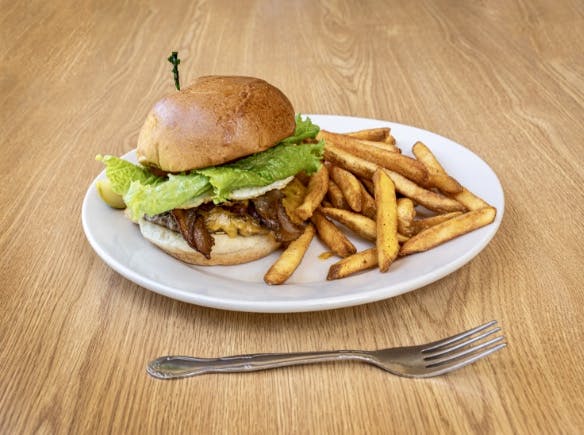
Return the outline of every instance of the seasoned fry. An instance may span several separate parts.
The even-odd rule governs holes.
[[[341,190],[338,186],[333,180],[329,179],[329,184],[328,189],[327,196],[332,204],[335,208],[348,209],[350,208],[348,204],[345,199]]]
[[[322,165],[321,167],[310,179],[305,197],[303,202],[295,211],[296,216],[303,221],[308,219],[320,204],[327,192],[329,178],[328,171],[325,165]]]
[[[346,210],[334,208],[321,208],[322,213],[344,225],[363,238],[367,240],[374,241],[376,240],[376,225],[375,221],[358,213],[353,212]]]
[[[358,155],[381,166],[392,170],[422,185],[426,185],[428,181],[428,172],[425,166],[417,160],[399,153],[388,151],[375,146],[368,146],[363,142],[353,138],[346,136],[321,130],[319,133],[319,138],[324,139],[328,146],[329,143],[354,155]]]
[[[325,245],[329,247],[332,252],[341,257],[346,257],[355,253],[356,249],[355,247],[343,233],[343,232],[338,229],[335,224],[328,220],[319,210],[315,210],[311,218],[312,223],[315,225],[318,235]]]
[[[414,233],[414,224],[413,224],[416,213],[413,201],[408,198],[401,198],[397,200],[398,232],[407,236],[412,236]]]
[[[413,152],[417,152],[422,156],[424,164],[428,167],[432,168],[432,172],[442,174],[439,176],[434,175],[434,183],[443,183],[442,187],[438,185],[436,186],[448,194],[457,201],[465,206],[469,210],[475,210],[491,206],[486,202],[477,196],[464,187],[459,184],[453,178],[449,176],[433,154],[423,143],[418,142],[414,145]],[[446,176],[460,186],[460,190],[455,191],[455,186],[446,187],[445,183],[450,183],[447,181],[443,181]],[[451,191],[447,190],[451,187]],[[418,154],[415,154],[419,159]]]
[[[446,221],[451,219],[462,214],[462,212],[453,212],[449,213],[441,214],[438,215],[412,221],[412,236],[426,229]]]
[[[487,207],[490,207],[490,205],[482,199],[474,194],[463,187],[463,189],[460,193],[453,195],[453,198],[470,210],[475,210]]]
[[[449,195],[453,195],[462,192],[464,188],[455,179],[444,173],[440,173],[434,169],[429,169],[429,183],[432,187],[436,187],[442,192]]]
[[[322,206],[321,210],[325,215],[339,222],[363,238],[370,241],[375,241],[377,236],[376,231],[376,224],[374,220],[355,212],[334,208],[326,207]],[[400,243],[406,242],[409,238],[408,236],[398,233],[397,238]]]
[[[400,247],[398,242],[397,235],[398,231],[397,204],[394,184],[386,173],[382,170],[377,170],[373,176],[373,180],[375,191],[375,203],[377,211],[376,222],[376,230],[377,234],[376,243],[378,258],[378,264],[380,272],[386,272],[389,268],[392,262],[397,258]]]
[[[403,244],[399,253],[400,257],[418,252],[422,252],[432,248],[461,235],[462,235],[493,222],[496,215],[496,210],[491,207],[487,207],[481,209],[470,211],[422,231]]]
[[[454,211],[466,211],[465,207],[460,203],[453,199],[423,188],[405,177],[393,171],[386,169],[385,171],[390,177],[394,183],[397,191],[403,195],[422,205],[430,210],[442,213]]]
[[[346,135],[359,139],[367,140],[372,141],[384,141],[390,134],[390,128],[384,127],[382,128],[375,128],[362,130],[346,133]]]
[[[408,236],[406,236],[398,232],[397,237],[399,243],[404,243],[409,240],[410,237]]]
[[[362,184],[363,184],[370,195],[374,195],[374,188],[373,183],[370,179],[366,179],[361,177],[360,180]]]
[[[388,144],[396,145],[396,141],[395,137],[394,137],[390,134],[385,138],[384,142]]]
[[[374,198],[372,197],[361,182],[361,198],[362,208],[361,213],[371,219],[376,219],[376,206]]]
[[[363,145],[365,149],[368,147],[372,147],[380,149],[384,151],[394,152],[397,153],[401,153],[401,149],[398,148],[395,144],[383,142],[367,141],[369,140],[358,139],[358,142]]]
[[[374,173],[379,167],[379,165],[369,161],[362,159],[331,144],[327,143],[324,150],[324,155],[325,159],[340,167],[345,169],[360,177],[370,180]]]
[[[412,148],[413,153],[419,161],[423,163],[427,169],[429,174],[429,185],[436,187],[444,193],[451,194],[456,194],[462,192],[463,188],[455,179],[449,176],[440,164],[431,151],[426,145],[421,142],[416,142]]]
[[[329,269],[327,280],[331,280],[343,278],[352,274],[369,269],[373,268],[377,266],[377,248],[370,248],[347,257],[332,265]]]
[[[462,211],[466,210],[462,204],[453,199],[419,186],[396,172],[386,169],[385,171],[394,183],[395,187],[398,192],[430,210],[441,213],[447,213],[453,211]]]
[[[344,197],[351,208],[356,212],[360,212],[362,208],[361,199],[361,185],[356,177],[350,172],[332,165],[330,173],[332,180],[338,185],[342,192]]]
[[[393,171],[386,169],[386,173],[390,176],[395,185],[396,190],[403,195],[410,198],[417,203],[422,205],[431,210],[442,213],[454,211],[466,211],[465,206],[453,199],[423,188],[405,177]],[[374,163],[356,156],[333,145],[326,144],[324,153],[325,158],[337,165],[363,178],[371,178],[373,174],[380,166]]]
[[[301,236],[290,244],[264,276],[267,284],[281,284],[290,277],[301,261],[315,233],[329,249],[326,254],[344,257],[329,268],[327,280],[339,279],[375,267],[385,273],[398,257],[425,251],[454,238],[491,223],[495,219],[496,210],[465,188],[446,172],[429,148],[419,141],[412,148],[415,159],[402,154],[389,128],[383,127],[340,134],[321,130],[316,138],[325,141],[323,168],[300,184],[301,175],[297,176],[297,186],[291,186],[285,198],[290,217],[295,223],[310,222]],[[374,243],[376,247],[359,252],[348,237],[355,235]],[[300,188],[305,189],[300,195],[295,192]]]
[[[264,280],[267,284],[274,285],[282,284],[289,278],[299,265],[311,242],[315,234],[315,230],[313,224],[308,224],[305,228],[303,234],[297,239],[291,242],[287,248],[282,253],[278,259],[270,268],[264,276]]]
[[[418,160],[422,162],[427,167],[435,169],[440,172],[446,174],[446,172],[430,149],[421,141],[417,141],[412,148],[412,152]]]
[[[391,134],[391,129],[387,127],[382,127],[380,128],[376,128],[368,129],[346,133],[344,134],[358,139],[384,143],[394,145],[396,144],[396,140]]]

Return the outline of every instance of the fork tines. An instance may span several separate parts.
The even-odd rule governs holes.
[[[421,351],[423,355],[423,359],[426,363],[426,368],[430,369],[434,369],[442,373],[457,369],[489,355],[506,346],[505,338],[502,334],[485,341],[486,338],[501,331],[501,327],[494,327],[498,321],[494,320],[459,334],[431,343]]]

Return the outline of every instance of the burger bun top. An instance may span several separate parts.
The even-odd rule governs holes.
[[[218,165],[268,149],[293,133],[295,128],[294,109],[287,97],[277,88],[258,78],[234,76],[207,76],[198,78],[192,85],[158,101],[149,113],[139,134],[137,150],[138,161],[145,166],[157,168],[166,172],[178,172]]]

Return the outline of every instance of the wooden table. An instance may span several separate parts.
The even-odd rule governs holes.
[[[163,2],[65,1],[2,2],[0,17],[0,128],[1,145],[0,288],[0,433],[436,433],[575,433],[584,430],[583,309],[582,279],[584,195],[584,9],[581,0],[494,1],[490,2],[416,1],[317,2],[313,1],[168,1]],[[440,281],[400,297],[356,307],[302,314],[259,314],[223,311],[186,304],[149,292],[107,268],[86,241],[80,222],[82,197],[102,166],[93,159],[97,153],[123,154],[135,147],[138,131],[153,102],[174,89],[167,57],[172,49],[179,50],[183,80],[206,74],[242,74],[262,77],[283,89],[300,112],[351,115],[384,119],[417,126],[451,138],[479,154],[500,176],[506,195],[505,218],[490,246],[468,265]],[[145,363],[154,356],[170,353],[210,356],[253,352],[304,351],[332,348],[365,348],[425,342],[491,319],[499,319],[510,346],[487,359],[451,375],[425,380],[402,379],[368,366],[338,363],[275,370],[251,374],[211,375],[173,382],[156,381],[145,374]]]

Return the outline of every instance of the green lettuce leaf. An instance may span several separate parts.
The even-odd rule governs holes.
[[[319,131],[319,127],[313,124],[309,118],[303,119],[298,114],[296,120],[297,124],[294,135],[284,140],[278,145],[267,150],[226,165],[202,169],[175,175],[170,174],[166,177],[159,177],[152,174],[145,168],[113,156],[97,156],[96,159],[106,164],[106,174],[110,181],[115,192],[123,196],[131,218],[136,221],[144,215],[154,215],[205,199],[212,199],[216,204],[229,199],[230,192],[244,188],[263,187],[303,171],[310,174],[320,169],[324,146],[324,142],[313,144],[298,143],[307,138],[314,138]]]
[[[156,215],[194,201],[198,198],[208,196],[212,190],[207,177],[197,174],[187,174],[175,175],[169,174],[168,179],[156,184],[144,184],[139,180],[133,181],[123,198],[129,210],[131,219],[135,221],[139,220],[143,215]]]
[[[194,171],[197,173],[206,176],[213,188],[213,200],[217,203],[227,200],[231,192],[238,189],[249,187],[262,187],[304,171],[310,174],[319,169],[324,147],[324,141],[316,144],[280,144],[263,152],[247,157],[230,164]]]
[[[315,138],[320,131],[320,127],[312,123],[311,119],[307,117],[303,120],[301,115],[297,114],[295,118],[296,124],[295,130],[293,135],[281,141],[281,143],[289,144],[294,143],[298,144],[305,139],[311,138]]]
[[[109,155],[97,155],[96,160],[101,161],[106,167],[105,173],[111,184],[112,190],[119,195],[124,195],[128,190],[132,181],[138,181],[142,184],[147,185],[156,184],[164,180],[164,178],[153,175],[146,168],[134,164],[117,157]]]

